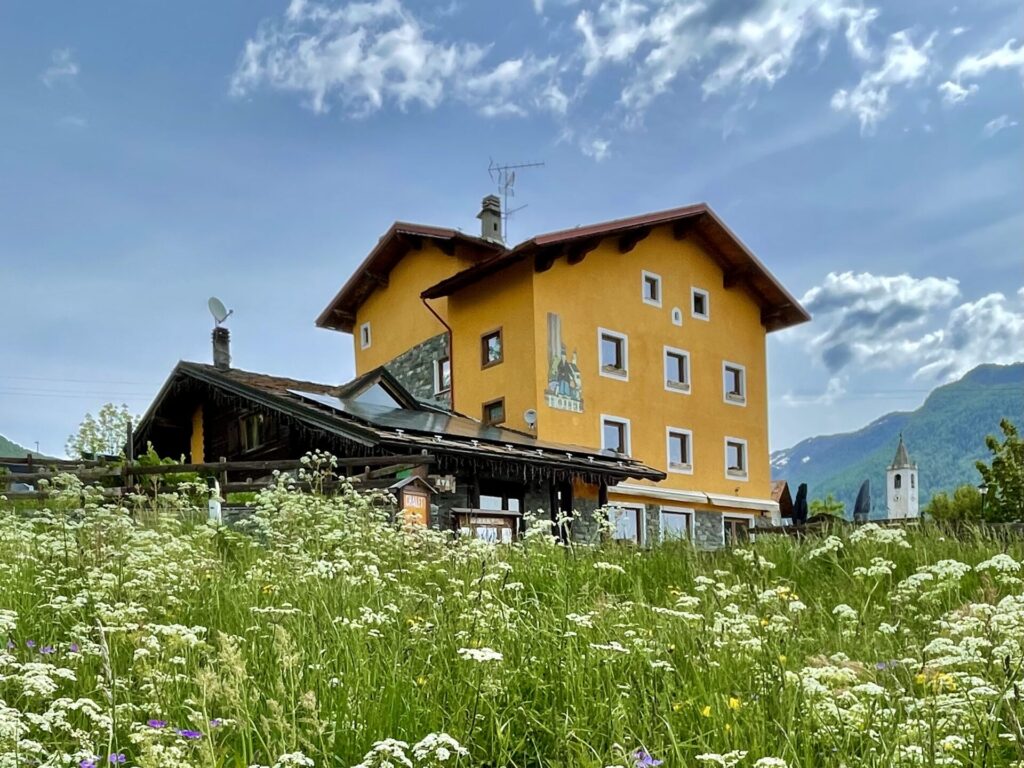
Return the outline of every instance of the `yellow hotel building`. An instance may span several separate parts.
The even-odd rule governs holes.
[[[778,515],[778,504],[772,500],[769,466],[766,334],[809,320],[809,315],[707,205],[695,205],[539,235],[511,248],[502,243],[500,201],[491,195],[483,201],[479,238],[446,228],[399,223],[393,225],[316,321],[319,326],[353,334],[357,375],[384,365],[412,394],[474,418],[544,440],[626,455],[665,473],[664,481],[638,480],[605,487],[576,484],[555,489],[549,498],[528,495],[513,502],[497,490],[487,503],[584,511],[607,506],[618,538],[649,544],[678,535],[710,548]]]

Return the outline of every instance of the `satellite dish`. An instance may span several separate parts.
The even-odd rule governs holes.
[[[211,297],[208,302],[209,309],[215,320],[215,323],[218,327],[232,314],[233,310],[227,310],[222,302],[217,297]]]
[[[536,409],[527,409],[523,414],[523,418],[526,424],[531,428],[535,427],[537,420],[538,415]]]

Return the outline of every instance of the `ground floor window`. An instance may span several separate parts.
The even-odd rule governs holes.
[[[660,521],[660,533],[662,542],[679,541],[691,541],[693,533],[693,510],[680,508],[662,507]]]
[[[749,537],[752,524],[751,518],[743,517],[735,517],[727,515],[723,516],[724,538],[726,544],[736,544],[746,541]]]
[[[640,506],[624,505],[615,505],[609,511],[609,520],[614,526],[612,539],[622,541],[631,541],[638,544],[643,544],[643,532],[644,523],[643,518],[644,508]]]
[[[520,518],[518,513],[504,514],[487,514],[487,510],[452,510],[457,512],[460,531],[462,535],[475,538],[491,543],[501,543],[505,544],[513,542],[519,535]]]

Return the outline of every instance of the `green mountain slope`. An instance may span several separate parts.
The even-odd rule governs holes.
[[[26,455],[30,452],[25,448],[9,440],[0,433],[0,457],[21,457]]]
[[[846,504],[847,512],[851,512],[857,492],[864,479],[872,481],[872,516],[885,514],[885,470],[894,457],[899,435],[902,431],[912,459],[918,464],[921,502],[923,507],[935,492],[952,489],[961,484],[980,482],[973,462],[990,456],[983,442],[986,435],[999,433],[999,420],[1005,417],[1024,427],[1024,363],[1005,366],[983,365],[975,368],[958,381],[936,388],[917,411],[889,413],[856,432],[811,438],[771,455],[773,478],[787,480],[794,494],[799,483],[807,482],[809,498],[819,498],[831,493]]]

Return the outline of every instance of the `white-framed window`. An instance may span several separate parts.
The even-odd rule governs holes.
[[[451,366],[450,357],[446,356],[435,360],[434,371],[434,394],[438,395],[446,393],[451,390]]]
[[[641,505],[611,503],[609,510],[609,520],[614,526],[612,533],[613,540],[622,541],[630,541],[642,546],[645,539],[645,508]]]
[[[671,311],[671,319],[673,324],[677,326],[682,326],[683,322],[683,314],[682,310],[678,307],[674,307]]]
[[[723,361],[723,397],[725,402],[737,405],[746,405],[747,390],[746,383],[746,371],[745,366],[735,363]]]
[[[693,317],[704,320],[709,320],[710,314],[710,299],[709,292],[703,289],[693,287],[691,293],[691,312]]]
[[[691,389],[690,378],[690,356],[688,351],[668,346],[664,346],[664,385],[666,390],[674,392],[689,393]]]
[[[673,427],[666,427],[666,458],[667,470],[672,473],[693,474],[693,439],[691,430]]]
[[[725,456],[726,478],[731,479],[748,480],[748,460],[747,441],[741,438],[725,437]]]
[[[366,349],[370,347],[372,342],[370,322],[365,322],[360,327],[360,349]]]
[[[642,271],[642,298],[644,303],[658,307],[662,307],[662,280],[660,276],[654,273],[646,271]]]
[[[756,516],[746,513],[731,512],[722,516],[723,532],[723,544],[728,545],[742,544],[750,539],[756,523]]]
[[[628,339],[626,335],[605,329],[599,327],[598,332],[599,358],[599,371],[602,376],[628,381]]]
[[[682,541],[691,541],[693,537],[693,522],[694,512],[693,508],[662,506],[660,512],[660,538],[661,542]]]
[[[627,419],[601,414],[601,441],[602,449],[623,455],[630,455],[631,451],[630,442],[630,421]]]

